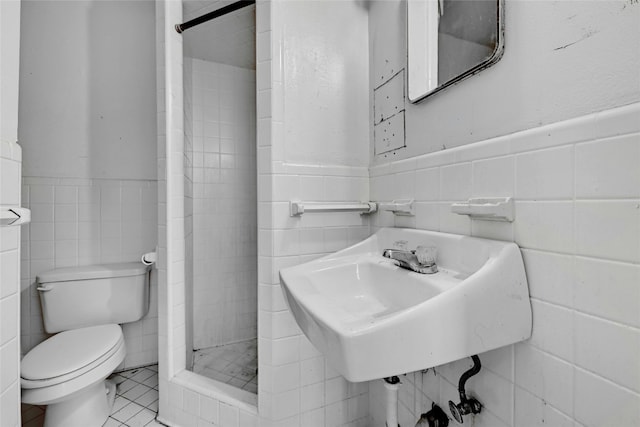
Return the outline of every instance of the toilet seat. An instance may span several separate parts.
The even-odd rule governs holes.
[[[21,388],[26,389],[33,389],[53,386],[70,381],[98,367],[118,353],[124,345],[124,340],[121,327],[116,324],[109,324],[66,331],[58,334],[44,341],[30,351],[23,359],[21,365]]]

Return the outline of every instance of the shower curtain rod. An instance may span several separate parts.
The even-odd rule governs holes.
[[[181,33],[185,30],[200,24],[232,12],[245,7],[255,4],[255,0],[241,0],[221,8],[208,13],[201,16],[180,24],[175,25],[175,28],[178,33]]]

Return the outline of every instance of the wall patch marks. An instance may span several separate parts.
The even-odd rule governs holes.
[[[405,70],[403,69],[374,89],[374,100],[373,104],[374,124],[374,143],[375,155],[379,155],[406,147],[405,134]]]

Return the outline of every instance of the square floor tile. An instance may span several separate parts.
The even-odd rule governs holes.
[[[148,409],[157,413],[158,411],[159,400],[156,400],[147,406],[147,410]]]
[[[148,406],[159,398],[159,394],[157,390],[152,389],[147,392],[141,396],[136,399],[135,398],[135,402],[142,406],[148,407],[146,406]]]
[[[242,342],[229,344],[211,348],[201,349],[194,352],[194,359],[193,372],[221,382],[229,384],[253,393],[257,393],[257,339]]]
[[[118,421],[113,418],[109,417],[105,423],[104,422],[103,427],[119,427],[123,425],[120,421]]]
[[[150,388],[142,384],[137,384],[136,386],[122,394],[122,398],[123,397],[132,401],[134,401],[139,397],[151,390]]]
[[[155,375],[157,375],[157,373],[148,369],[141,369],[141,370],[131,377],[130,378],[130,379],[139,383],[142,383],[147,379]]]
[[[156,413],[148,409],[144,409],[138,413],[128,420],[127,420],[126,424],[130,427],[142,427],[146,425],[151,421],[155,419]]]
[[[144,380],[142,384],[143,384],[151,388],[156,388],[158,385],[158,376],[156,372],[154,375]]]
[[[128,391],[132,389],[139,384],[129,379],[128,379],[123,382],[117,385],[117,389],[116,390],[117,394],[123,394]]]
[[[127,421],[139,412],[145,408],[133,402],[131,402],[118,411],[110,415],[117,420],[123,422],[123,423]]]
[[[111,413],[113,413],[117,412],[125,406],[129,404],[131,402],[130,401],[121,396],[117,395],[114,401],[114,404]]]

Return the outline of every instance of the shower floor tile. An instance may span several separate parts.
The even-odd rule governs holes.
[[[158,409],[158,380],[157,365],[147,366],[147,367],[132,369],[114,374],[109,378],[117,384],[116,396],[111,414],[102,427],[154,427],[163,425],[155,420]],[[22,404],[22,427],[43,427],[45,406],[37,406]]]
[[[221,382],[229,384],[246,391],[253,393],[257,393],[258,383],[257,372],[258,368],[257,351],[257,339],[252,339],[247,341],[197,350],[193,354],[194,359],[193,372]]]

